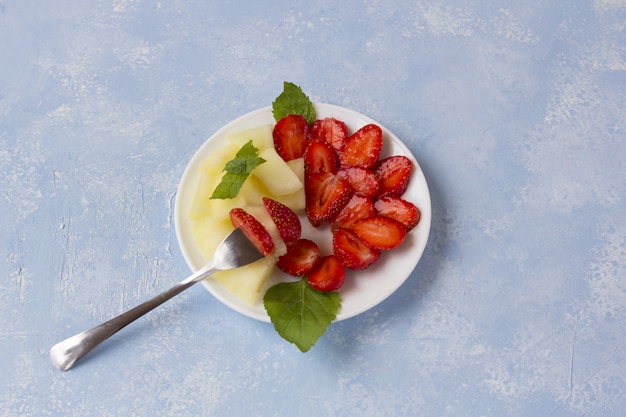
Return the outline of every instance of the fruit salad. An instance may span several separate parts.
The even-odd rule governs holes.
[[[200,176],[189,214],[193,236],[204,257],[208,259],[225,236],[236,227],[241,228],[265,257],[247,266],[217,273],[212,277],[245,302],[251,304],[262,302],[278,333],[303,351],[309,350],[335,318],[342,304],[339,290],[347,279],[358,279],[359,272],[379,261],[382,254],[402,245],[406,236],[420,221],[420,208],[403,197],[414,169],[411,160],[402,154],[382,157],[383,131],[377,124],[368,124],[351,133],[344,122],[332,117],[317,119],[313,105],[300,88],[290,83],[285,83],[283,92],[271,106],[276,124],[256,127],[229,136],[227,145],[213,153],[200,167]],[[330,241],[330,250],[323,250],[316,237],[305,233],[311,229],[322,231]],[[292,278],[267,288],[267,279],[277,270]]]

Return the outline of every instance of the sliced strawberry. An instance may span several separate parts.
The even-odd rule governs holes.
[[[273,130],[273,140],[276,151],[285,162],[294,159],[302,157],[310,139],[310,135],[309,126],[306,120],[302,115],[292,114],[284,117],[277,122]]]
[[[334,255],[328,255],[319,259],[317,264],[309,273],[307,277],[307,281],[311,287],[319,291],[328,292],[338,290],[343,284],[345,277],[345,269],[340,259]]]
[[[261,254],[268,256],[274,250],[274,244],[271,236],[265,228],[257,219],[241,208],[234,208],[229,213],[232,224],[236,228],[240,228]]]
[[[277,228],[279,234],[284,242],[288,244],[295,241],[300,238],[302,229],[300,221],[296,213],[289,207],[277,201],[267,197],[263,197],[263,202],[265,207]]]
[[[339,153],[340,166],[345,167],[353,167],[370,168],[379,158],[382,148],[383,139],[382,134],[382,130],[379,126],[372,124],[368,124],[359,129],[346,140],[345,144]]]
[[[337,154],[330,144],[324,141],[317,139],[313,139],[308,145],[304,154],[304,161],[305,171],[307,174],[323,172],[330,172],[334,174],[337,173],[338,167]]]
[[[378,250],[387,250],[392,249],[400,245],[403,241],[406,235],[406,227],[401,223],[388,217],[380,216],[375,216],[369,218],[357,221],[352,228],[355,234],[370,248]]]
[[[284,255],[280,256],[276,264],[279,269],[288,274],[295,276],[305,276],[316,265],[320,257],[320,252],[318,247],[313,241],[306,239],[299,239],[287,246],[287,251]]]
[[[380,256],[380,251],[369,247],[354,233],[347,229],[340,229],[333,233],[333,252],[341,261],[346,268],[357,270],[365,269],[378,260]]]
[[[383,196],[374,203],[376,211],[381,216],[389,217],[402,223],[407,229],[407,231],[412,229],[420,222],[421,213],[419,209],[412,203],[398,197],[387,195],[388,196]]]
[[[351,228],[354,223],[359,220],[374,216],[376,213],[374,204],[370,199],[355,194],[335,217],[331,219],[331,225],[333,230],[341,228]]]
[[[412,163],[408,157],[401,155],[396,155],[379,160],[372,168],[379,182],[378,196],[389,195],[400,197],[406,190],[408,186],[410,175],[412,171]]]
[[[311,127],[312,135],[313,139],[318,139],[329,143],[335,150],[339,151],[343,146],[347,138],[347,127],[344,122],[333,118],[326,118],[324,119],[319,119],[314,122]]]
[[[305,180],[305,207],[308,218],[312,225],[316,227],[321,225],[325,221],[333,217],[347,204],[353,193],[352,188],[346,180],[328,172],[309,174]]]
[[[340,177],[344,178],[348,181],[355,191],[355,193],[369,198],[374,196],[377,193],[379,185],[377,179],[372,170],[356,167],[348,167],[339,170],[337,173]]]

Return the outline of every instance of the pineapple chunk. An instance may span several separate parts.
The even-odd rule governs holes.
[[[238,148],[234,145],[230,144],[220,148],[210,155],[202,164],[199,170],[200,174],[190,209],[189,218],[193,220],[197,220],[208,215],[218,218],[223,217],[217,214],[223,210],[220,206],[224,205],[232,208],[232,204],[239,204],[243,202],[243,198],[238,201],[232,201],[228,203],[214,203],[221,200],[211,200],[210,197],[220,182],[223,175],[223,170],[226,163],[234,158]]]
[[[234,229],[229,219],[226,219],[218,221],[210,217],[206,217],[193,223],[191,229],[192,235],[205,261],[208,261],[213,255],[218,246],[227,235]]]
[[[218,183],[217,182],[215,175],[205,171],[201,171],[200,175],[191,205],[189,216],[190,220],[197,220],[205,216],[207,216],[210,211],[210,197]]]
[[[262,150],[273,147],[273,129],[272,125],[265,125],[230,134],[228,137],[229,143],[236,145],[238,149],[245,145],[248,141],[252,140],[253,144],[257,149]]]
[[[286,162],[287,164],[290,168],[296,175],[302,184],[304,184],[304,158],[297,158]]]
[[[262,182],[270,194],[270,197],[276,197],[291,194],[303,187],[303,183],[285,162],[276,152],[273,148],[266,148],[259,153],[259,157],[264,158],[266,162],[256,167],[251,174]]]
[[[244,183],[241,188],[238,195],[242,197],[245,202],[245,206],[257,206],[263,204],[262,198],[268,195],[268,191],[266,190],[264,186],[258,179],[253,176],[249,176]]]
[[[228,144],[218,149],[209,156],[202,164],[200,168],[200,172],[207,172],[214,175],[218,174],[220,178],[222,173],[227,162],[235,158],[236,154],[241,147],[233,144]]]
[[[242,207],[245,205],[245,200],[242,195],[238,194],[237,196],[231,199],[211,199],[207,202],[207,206],[208,210],[207,215],[217,221],[226,220],[230,220],[230,212],[233,208]]]
[[[305,210],[305,193],[304,188],[302,188],[293,193],[273,198],[279,202],[287,206],[297,213],[297,212],[301,212]]]
[[[246,204],[246,200],[243,195],[238,195],[231,199],[210,199],[211,195],[219,183],[221,177],[215,178],[206,172],[201,173],[188,216],[192,220],[198,220],[204,217],[211,217],[217,220],[221,220],[229,217],[229,212],[232,208],[241,207]]]
[[[248,304],[253,305],[257,303],[261,297],[260,292],[274,269],[276,258],[270,256],[262,258],[257,261],[245,266],[239,268],[217,272],[207,279],[214,279],[235,295]]]

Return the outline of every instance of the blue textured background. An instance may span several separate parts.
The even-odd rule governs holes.
[[[623,416],[626,405],[626,1],[380,1],[156,1],[0,0],[0,272],[0,416],[313,416]],[[361,316],[335,324],[309,353],[303,354],[277,336],[270,325],[243,317],[216,301],[199,285],[122,331],[69,372],[60,372],[50,364],[48,353],[53,343],[124,311],[189,274],[177,245],[172,216],[177,183],[189,159],[206,138],[231,119],[269,104],[281,90],[284,79],[300,85],[313,100],[350,107],[379,121],[405,141],[420,163],[430,184],[434,220],[425,254],[409,280],[385,302]]]

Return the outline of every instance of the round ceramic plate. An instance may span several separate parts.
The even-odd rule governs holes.
[[[333,117],[346,123],[350,134],[368,123],[374,123],[382,128],[384,144],[381,157],[393,155],[404,155],[410,158],[415,166],[407,191],[402,197],[415,204],[421,211],[421,220],[417,227],[410,232],[401,246],[393,250],[383,253],[379,261],[367,269],[359,271],[347,271],[345,283],[339,291],[343,302],[336,321],[350,318],[375,306],[387,298],[408,278],[420,259],[425,248],[431,224],[431,203],[427,183],[418,163],[407,147],[390,131],[370,118],[352,110],[334,105],[314,103],[318,118]],[[199,177],[199,168],[209,155],[227,143],[228,135],[250,128],[275,123],[270,106],[252,112],[240,117],[221,128],[200,147],[186,167],[178,188],[175,204],[175,225],[178,242],[184,257],[193,272],[203,266],[204,260],[193,238],[191,230],[191,222],[188,215]],[[221,302],[240,313],[259,320],[270,322],[261,300],[253,306],[242,301],[217,282],[208,278],[203,281],[204,286]],[[318,242],[322,253],[332,253],[332,239],[329,229],[323,226],[318,229],[311,227],[307,219],[302,218],[303,236]],[[294,279],[276,269],[266,284],[266,288],[281,281]]]

